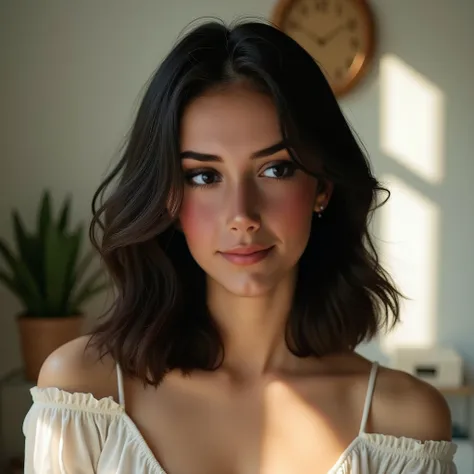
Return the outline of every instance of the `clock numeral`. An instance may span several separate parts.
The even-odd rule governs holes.
[[[298,29],[298,23],[295,21],[290,19],[286,22],[286,26],[291,29]]]
[[[350,19],[347,24],[347,27],[349,31],[354,31],[357,27],[357,20],[353,19]]]
[[[300,5],[298,10],[301,15],[306,16],[309,12],[307,5],[303,4],[301,5]]]
[[[336,15],[340,17],[341,15],[342,17],[343,9],[342,2],[341,0],[337,0],[337,2],[335,8]]]
[[[329,0],[315,0],[315,9],[321,12],[325,12],[328,10],[329,4]]]
[[[357,38],[353,37],[351,39],[351,46],[355,49],[357,49],[359,46],[359,40]]]

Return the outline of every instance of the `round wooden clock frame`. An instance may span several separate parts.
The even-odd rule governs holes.
[[[358,11],[363,20],[363,27],[361,32],[366,46],[364,50],[356,53],[357,58],[347,70],[343,83],[339,85],[330,83],[335,95],[339,98],[345,95],[355,87],[367,73],[373,61],[375,50],[376,36],[376,32],[374,16],[372,11],[366,0],[328,0],[328,3],[340,2],[347,3],[351,3]],[[294,6],[303,0],[279,0],[275,7],[271,17],[272,23],[287,34],[292,35],[285,31],[285,23]]]

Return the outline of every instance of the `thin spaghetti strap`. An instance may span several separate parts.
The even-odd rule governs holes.
[[[123,376],[121,368],[119,364],[117,362],[116,366],[117,378],[118,389],[119,403],[124,409],[125,407],[124,386],[123,381]]]
[[[377,374],[378,364],[377,362],[373,362],[370,374],[367,391],[363,413],[360,427],[359,434],[365,433],[366,426],[371,406],[375,384]]]

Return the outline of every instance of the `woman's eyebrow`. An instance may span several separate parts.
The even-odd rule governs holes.
[[[187,150],[180,153],[180,158],[183,159],[188,158],[204,162],[220,162],[223,160],[220,156],[211,154],[196,152],[191,150]],[[280,151],[288,148],[287,144],[283,141],[282,141],[251,154],[251,159],[256,159],[270,156]]]

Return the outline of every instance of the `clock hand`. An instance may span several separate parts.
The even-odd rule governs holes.
[[[318,36],[313,32],[309,30],[302,26],[300,26],[300,31],[306,36],[316,43],[321,46],[324,45],[324,40]]]
[[[324,46],[325,45],[339,34],[342,30],[346,29],[348,25],[347,24],[344,24],[340,25],[334,29],[328,34],[324,36],[320,39],[320,44]]]

